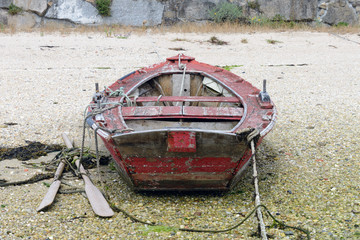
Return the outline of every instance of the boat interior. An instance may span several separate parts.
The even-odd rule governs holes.
[[[128,104],[122,108],[122,115],[128,127],[137,130],[149,130],[169,128],[192,128],[206,130],[228,131],[234,128],[239,122],[243,115],[243,105],[240,98],[222,84],[216,80],[198,73],[190,73],[184,74],[181,73],[177,74],[171,74],[161,75],[147,81],[132,91],[127,99]]]

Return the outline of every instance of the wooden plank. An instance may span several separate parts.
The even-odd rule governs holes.
[[[122,107],[122,114],[125,119],[141,117],[146,116],[178,116],[182,115],[182,107],[180,106],[165,107],[161,106],[146,106],[142,107]]]
[[[222,107],[200,107],[184,106],[183,109],[183,115],[186,116],[192,116],[197,117],[195,116],[202,117],[204,116],[209,117],[231,117],[236,118],[240,117],[240,119],[243,115],[243,108]]]
[[[236,97],[223,97],[203,96],[163,96],[159,98],[158,96],[153,96],[149,97],[138,97],[136,100],[137,103],[144,102],[195,102],[219,102],[234,103],[238,103],[241,101]]]
[[[172,77],[172,96],[190,96],[190,74],[185,74],[185,76],[182,75],[184,74],[173,74]],[[182,91],[181,89],[182,86]],[[184,76],[184,80],[183,78]]]
[[[243,108],[221,107],[205,107],[183,106],[184,107],[176,106],[169,107],[159,106],[152,106],[150,107],[122,107],[122,114],[125,120],[133,119],[156,118],[175,118],[173,117],[182,118],[214,118],[231,119],[240,120],[243,115]]]

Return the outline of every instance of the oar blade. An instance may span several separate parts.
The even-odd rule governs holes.
[[[94,211],[96,215],[103,217],[112,217],[114,214],[113,210],[110,207],[104,196],[102,194],[98,188],[97,188],[92,184],[86,184],[85,187],[85,191],[93,210]]]
[[[112,217],[114,214],[113,210],[110,207],[107,201],[99,189],[93,184],[91,180],[86,174],[86,172],[83,166],[81,165],[79,160],[76,160],[75,163],[79,170],[81,174],[84,181],[85,187],[85,191],[89,201],[96,215],[103,217]]]
[[[60,188],[60,184],[61,184],[60,180],[55,180],[50,186],[48,190],[48,191],[37,209],[38,212],[44,209],[52,204],[54,200],[59,188]]]

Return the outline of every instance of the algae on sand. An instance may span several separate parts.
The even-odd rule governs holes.
[[[45,156],[50,152],[59,151],[63,149],[63,146],[62,146],[58,144],[51,144],[49,145],[43,144],[39,142],[28,142],[27,141],[28,145],[14,148],[8,148],[0,147],[0,160],[16,158],[23,161],[28,160],[34,158],[38,158],[41,156]]]

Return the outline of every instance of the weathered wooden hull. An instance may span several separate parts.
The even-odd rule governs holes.
[[[153,131],[122,135],[113,139],[121,156],[136,189],[222,189],[226,189],[234,174],[241,163],[240,160],[246,150],[246,146],[244,142],[238,141],[235,135],[219,133],[171,130],[165,131]]]
[[[119,102],[124,104],[110,108],[93,117],[88,119],[88,124],[94,129],[98,129],[97,133],[102,139],[115,161],[120,174],[130,187],[137,190],[229,190],[241,180],[241,174],[249,163],[251,152],[246,137],[238,135],[245,129],[257,129],[260,134],[257,139],[257,146],[273,126],[276,118],[276,111],[272,102],[262,102],[259,98],[259,90],[235,75],[224,70],[197,62],[192,58],[184,57],[183,61],[187,61],[187,77],[185,71],[181,80],[175,57],[164,63],[132,73],[119,80],[111,86],[112,90],[122,88],[126,94],[117,98],[103,97],[101,101],[106,106]],[[227,96],[218,97],[194,95],[196,90],[201,88],[194,84],[203,84],[210,79],[220,83],[227,92]],[[172,81],[182,81],[181,86],[186,85],[189,90],[188,96],[169,96],[169,92],[177,91],[175,86],[168,84]],[[159,88],[166,96],[154,94],[145,94],[131,98],[127,95],[136,92],[145,92],[153,86],[163,84]],[[130,99],[134,104],[124,103]],[[199,74],[206,80],[199,80]],[[175,74],[171,81],[168,76]],[[94,111],[95,107],[91,107],[89,112]],[[150,102],[155,104],[145,105]]]

